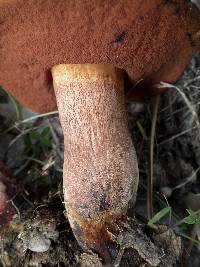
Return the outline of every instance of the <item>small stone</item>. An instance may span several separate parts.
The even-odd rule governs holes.
[[[184,198],[184,200],[186,207],[191,209],[195,211],[196,211],[200,210],[200,193],[196,194],[195,194],[191,192],[189,192]]]
[[[49,250],[51,243],[50,239],[46,238],[42,235],[37,235],[39,236],[35,236],[30,239],[28,243],[27,241],[27,248],[34,252],[45,252]]]
[[[172,192],[173,192],[171,188],[167,186],[164,187],[163,186],[160,190],[160,193],[164,195],[166,198],[170,198],[172,194]]]

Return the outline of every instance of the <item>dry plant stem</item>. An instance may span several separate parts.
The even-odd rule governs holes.
[[[155,97],[153,102],[154,102],[153,114],[152,121],[150,139],[150,159],[149,174],[148,178],[147,195],[147,205],[148,219],[150,219],[153,215],[153,196],[153,170],[154,152],[154,145],[155,133],[157,118],[158,111],[160,99],[160,97],[159,95]]]
[[[110,65],[98,65],[87,64],[83,65],[60,65],[53,67],[52,72],[59,113],[64,135],[65,150],[64,155],[64,175],[63,180],[65,205],[70,223],[77,240],[84,249],[92,249],[100,255],[108,262],[117,255],[117,248],[112,240],[111,235],[119,233],[120,222],[126,218],[126,212],[131,200],[135,201],[138,184],[138,169],[135,151],[129,133],[127,125],[127,118],[124,101],[124,90],[123,71]]]
[[[7,199],[6,192],[5,193],[6,189],[6,188],[2,181],[0,181],[0,216],[2,215],[5,209]],[[1,178],[1,173],[0,176]]]
[[[12,220],[13,212],[10,202],[8,201],[8,197],[6,192],[7,190],[6,183],[4,183],[5,177],[9,176],[5,169],[3,164],[0,160],[0,239],[1,237],[1,232],[4,228],[8,226],[10,221]]]
[[[194,242],[193,241],[191,241],[196,239],[198,226],[195,224],[191,226],[190,236],[191,240],[189,240],[187,244],[187,245],[184,250],[185,252],[184,254],[183,252],[182,259],[182,266],[185,267],[189,266],[189,260],[193,246],[194,246]]]

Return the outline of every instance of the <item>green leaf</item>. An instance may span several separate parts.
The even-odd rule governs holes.
[[[186,210],[189,214],[190,215],[196,217],[198,217],[197,213],[190,209],[186,209]]]
[[[183,219],[183,222],[187,224],[197,224],[199,227],[200,223],[200,218],[198,214],[199,213],[197,213],[190,209],[186,209],[189,214],[189,216],[187,216],[187,217]]]
[[[40,139],[40,135],[36,130],[32,130],[34,131],[30,132],[30,138],[34,140],[39,141]]]
[[[45,138],[43,137],[49,138],[50,136],[50,128],[48,126],[44,128],[41,133],[41,137],[42,137]]]
[[[171,212],[171,207],[166,207],[164,208],[157,213],[149,220],[148,225],[151,225],[157,222],[165,216],[170,212]]]
[[[196,219],[191,216],[187,216],[189,217],[185,217],[183,220],[184,223],[189,224],[195,224],[196,223]]]

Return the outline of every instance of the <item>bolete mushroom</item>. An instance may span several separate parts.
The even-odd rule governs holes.
[[[200,13],[194,5],[183,0],[168,1],[164,0],[133,1],[129,0],[108,1],[82,0],[31,0],[27,1],[17,0],[0,0],[0,59],[0,83],[5,89],[10,91],[20,102],[38,112],[47,112],[55,109],[57,104],[65,138],[64,187],[64,194],[67,212],[70,223],[77,239],[83,248],[93,250],[100,254],[108,262],[116,252],[116,247],[110,235],[119,233],[120,222],[126,219],[126,213],[130,200],[136,196],[138,181],[138,168],[134,148],[128,131],[124,100],[124,70],[132,83],[142,78],[147,84],[153,84],[160,81],[173,82],[179,77],[192,56],[200,48]],[[138,99],[159,93],[159,89],[148,86],[142,89],[132,91],[131,98]]]

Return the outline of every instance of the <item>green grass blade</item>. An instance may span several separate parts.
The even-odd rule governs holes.
[[[171,212],[171,207],[168,207],[164,208],[157,213],[149,220],[148,225],[151,225],[157,222],[169,213]]]

